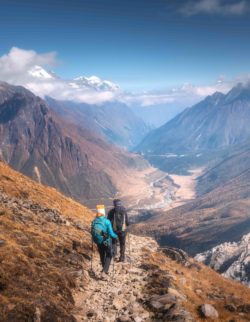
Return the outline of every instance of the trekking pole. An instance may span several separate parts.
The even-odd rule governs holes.
[[[92,241],[92,245],[91,258],[91,273],[93,273],[93,246],[94,248],[93,242],[93,238]]]
[[[112,280],[114,277],[114,256],[113,259],[113,267]]]
[[[129,251],[129,257],[131,257],[130,243],[130,235],[128,231],[128,237]]]

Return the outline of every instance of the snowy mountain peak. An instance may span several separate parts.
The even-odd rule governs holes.
[[[113,92],[119,90],[119,86],[118,85],[107,80],[104,80],[94,75],[89,77],[81,76],[78,77],[73,80],[74,81],[79,85],[82,85],[91,87],[97,89],[95,90],[107,91],[111,91]]]
[[[54,79],[54,75],[52,73],[48,72],[42,67],[38,65],[36,65],[32,67],[28,72],[29,75],[35,77],[35,78],[46,79],[46,80],[50,79]]]

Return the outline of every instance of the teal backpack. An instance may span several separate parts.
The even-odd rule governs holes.
[[[110,238],[111,237],[107,236],[107,228],[105,220],[105,218],[99,217],[92,222],[91,231],[92,238],[94,242],[98,245],[101,245],[103,242],[107,247],[110,243]]]

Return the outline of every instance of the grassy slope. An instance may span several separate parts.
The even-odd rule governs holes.
[[[8,321],[33,321],[34,312],[37,308],[41,311],[42,321],[73,321],[70,311],[73,306],[73,301],[71,290],[75,283],[75,274],[87,265],[87,258],[90,251],[90,235],[85,231],[77,229],[76,224],[80,223],[87,228],[92,217],[92,213],[85,207],[62,195],[55,190],[38,184],[14,171],[0,161],[0,186],[5,195],[5,201],[0,203],[0,239],[5,242],[0,248],[0,310],[1,322]],[[59,217],[63,218],[64,223],[50,221],[48,216],[51,212],[49,208],[57,209]],[[73,240],[82,242],[77,252],[72,249]]]
[[[198,264],[194,259],[189,259],[189,265],[184,265],[168,258],[163,253],[153,253],[146,262],[154,268],[155,272],[152,276],[146,291],[155,294],[162,294],[161,277],[164,272],[168,272],[168,276],[170,276],[172,280],[172,288],[178,290],[187,297],[183,304],[184,308],[192,314],[196,322],[207,321],[211,320],[202,318],[199,312],[199,307],[205,303],[209,303],[215,307],[219,314],[219,318],[217,321],[223,322],[226,321],[236,321],[238,322],[249,321],[250,317],[249,309],[250,297],[250,290],[245,286],[237,282],[226,279],[211,269],[202,264]],[[235,312],[230,311],[227,307],[229,304],[235,308]],[[147,254],[149,250],[144,251]],[[156,274],[160,271],[160,275]]]

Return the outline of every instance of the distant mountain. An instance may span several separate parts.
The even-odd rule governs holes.
[[[103,80],[100,78],[96,76],[92,76],[88,77],[84,76],[79,76],[81,77],[74,78],[70,83],[72,87],[79,87],[77,88],[84,86],[92,87],[98,90],[105,91],[115,91],[119,90],[119,86],[116,84],[112,82],[107,80]]]
[[[244,173],[250,169],[250,140],[248,142],[242,145],[237,146],[232,149],[228,150],[223,159],[219,162],[212,165],[208,167],[203,175],[198,178],[197,185],[197,194],[202,195],[213,190],[214,189],[219,187],[232,180],[236,177]]]
[[[98,91],[109,91],[114,92],[119,90],[119,86],[116,84],[110,81],[106,80],[104,80],[96,76],[89,76],[91,77],[84,76],[80,76],[73,79],[65,81],[61,79],[61,81],[65,82],[66,83],[71,87],[77,89],[87,89],[87,88]],[[38,65],[37,65],[35,66],[34,66],[28,70],[28,75],[41,80],[48,80],[59,79],[61,78],[54,73],[50,71],[45,70],[44,68]]]
[[[224,276],[241,282],[249,286],[250,286],[250,234],[246,234],[239,242],[228,243],[224,243],[217,246],[203,253],[196,255],[195,259],[209,266],[220,273]]]
[[[117,190],[117,184],[122,176],[127,174],[131,169],[135,169],[137,161],[136,157],[108,144],[100,137],[83,128],[70,123],[63,120],[50,109],[44,100],[34,95],[23,87],[9,85],[5,83],[0,83],[0,158],[19,171],[42,183],[55,187],[66,194],[82,201],[87,199],[113,196]]]
[[[173,119],[161,127],[149,133],[142,142],[138,146],[136,150],[149,155],[160,155],[172,153],[176,154],[199,153],[221,149],[236,145],[242,143],[250,138],[250,84],[245,85],[239,84],[226,95],[217,92],[192,107],[185,110]]]
[[[93,105],[81,103],[77,103],[70,101],[60,101],[47,97],[47,101],[50,107],[59,115],[66,120],[83,127],[102,136],[105,140],[125,148],[131,149],[141,141],[149,131],[151,129],[137,116],[133,112],[127,105],[117,102],[109,102],[99,105]]]

